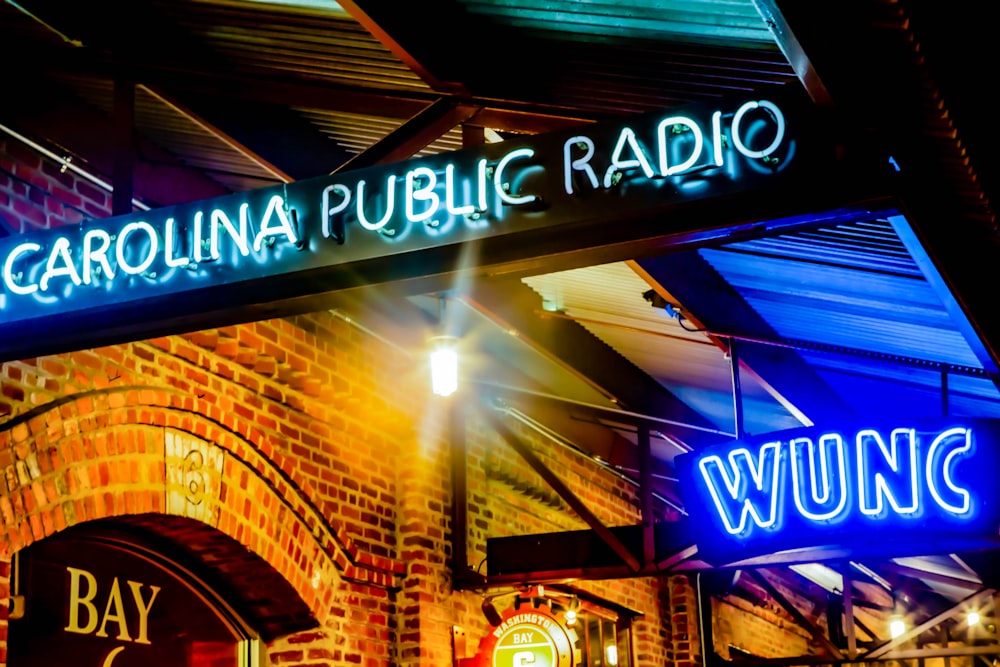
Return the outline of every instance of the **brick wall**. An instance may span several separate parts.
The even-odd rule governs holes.
[[[7,656],[6,651],[7,623],[8,624],[9,609],[8,604],[0,604],[0,641],[0,664],[6,665]],[[0,601],[8,602],[10,596],[10,562],[8,558],[0,559]]]
[[[268,645],[268,660],[274,665],[438,666],[452,664],[452,627],[464,628],[472,647],[487,629],[476,594],[451,590],[450,464],[447,423],[441,404],[430,401],[422,361],[325,312],[4,363],[0,369],[0,467],[6,475],[0,490],[0,556],[4,565],[16,551],[67,527],[107,516],[173,515],[213,527],[272,564],[321,622],[317,629],[278,638]],[[473,413],[467,422],[470,530],[469,563],[481,561],[489,537],[586,527],[484,422]],[[16,231],[75,223],[86,216],[106,216],[109,196],[13,141],[0,141],[0,215]],[[697,659],[690,591],[682,577],[581,583],[595,594],[644,614],[634,626],[635,665],[689,664]],[[609,525],[638,522],[635,490],[574,453],[555,448],[530,431],[519,430],[548,466],[578,491],[587,506]]]
[[[19,233],[77,223],[86,218],[108,216],[111,207],[110,193],[79,177],[15,139],[0,135],[0,219],[12,231]]]
[[[534,470],[484,422],[474,422],[467,436],[467,448],[469,460],[470,524],[480,527],[470,537],[470,562],[477,565],[486,555],[485,538],[586,529],[588,525],[567,507]],[[515,423],[507,425],[521,439],[530,444],[544,465],[570,487],[603,524],[610,526],[631,525],[641,522],[636,489],[621,478],[602,472],[596,463],[576,453],[547,443],[530,428]],[[638,665],[670,665],[671,615],[662,611],[663,593],[671,599],[666,581],[653,578],[635,578],[599,582],[578,582],[578,586],[612,602],[644,613],[633,625],[633,645]]]

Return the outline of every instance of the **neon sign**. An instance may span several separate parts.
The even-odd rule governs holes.
[[[121,539],[101,539],[102,534],[89,527],[90,533],[72,529],[32,545],[20,553],[17,587],[29,601],[19,612],[11,615],[6,665],[69,664],[102,667],[201,665],[229,666],[246,663],[237,660],[240,640],[222,606],[178,568],[149,559],[144,545]]]
[[[704,155],[706,130],[698,123],[687,116],[675,115],[665,117],[655,125],[655,151],[658,170],[653,168],[648,152],[631,127],[625,127],[620,131],[602,180],[599,180],[590,162],[595,152],[594,142],[587,134],[573,137],[564,143],[564,186],[567,194],[574,194],[573,172],[580,172],[587,177],[591,186],[609,188],[616,182],[615,176],[638,168],[646,178],[665,177],[684,174],[695,168],[720,168],[725,166],[723,146],[727,138],[737,152],[750,159],[763,160],[772,157],[785,142],[785,118],[780,108],[769,100],[744,102],[732,115],[728,134],[722,133],[722,111],[715,111],[711,114],[710,135],[712,150],[707,161]],[[770,136],[761,149],[749,149],[745,139],[761,132],[768,132]],[[747,114],[755,111],[766,111],[765,129],[747,122]],[[584,154],[575,158],[574,147]],[[626,153],[632,157],[622,157]]]
[[[266,249],[279,242],[296,248],[308,232],[297,228],[312,222],[323,234],[315,242],[344,239],[338,230],[355,221],[362,229],[391,237],[400,229],[420,222],[432,230],[466,217],[482,221],[475,226],[504,221],[503,207],[532,205],[540,201],[539,194],[510,187],[537,164],[534,148],[519,146],[495,159],[477,158],[472,169],[462,173],[453,161],[444,163],[443,168],[417,165],[400,174],[393,170],[382,179],[359,178],[322,187],[318,222],[292,212],[302,207],[297,200],[274,192],[254,212],[249,202],[232,199],[195,210],[188,221],[169,214],[158,223],[133,218],[121,226],[94,224],[80,235],[75,228],[44,243],[28,239],[7,250],[2,261],[3,310],[13,310],[19,301],[38,293],[68,300],[87,298],[71,288],[86,286],[108,289],[136,275],[153,282],[179,282],[179,268],[195,272],[204,262],[223,262],[224,242],[235,256],[226,262],[235,268],[235,259],[252,257],[265,264],[273,261]],[[652,179],[681,176],[697,168],[726,169],[723,144],[731,144],[733,152],[751,160],[767,160],[786,144],[785,117],[779,106],[768,100],[745,101],[733,112],[726,132],[721,127],[722,110],[713,110],[708,131],[690,116],[670,115],[658,121],[648,143],[641,140],[631,125],[620,128],[600,180],[595,173],[595,140],[588,134],[576,134],[563,142],[563,183],[568,196],[581,190],[574,177],[583,176],[591,189],[610,189],[624,178]],[[705,132],[710,132],[711,155],[705,155]],[[746,119],[755,111],[761,112],[753,123]],[[762,148],[747,148],[756,139]]]
[[[210,223],[206,225],[203,211],[196,211],[188,238],[180,238],[179,224],[172,216],[165,220],[162,232],[143,220],[127,222],[115,235],[102,228],[89,229],[83,233],[79,246],[74,247],[69,234],[56,237],[48,249],[33,241],[21,242],[8,252],[2,266],[2,280],[5,290],[12,295],[27,296],[39,292],[58,291],[60,280],[64,287],[103,284],[109,287],[115,280],[137,275],[153,280],[157,278],[156,270],[195,267],[204,260],[215,261],[221,258],[221,238],[224,232],[240,256],[247,257],[253,252],[260,253],[265,243],[271,244],[278,236],[290,243],[297,244],[297,237],[281,197],[275,194],[270,199],[263,214],[255,224],[257,231],[251,236],[249,206],[243,203],[239,208],[238,227],[222,209],[212,209],[209,215]],[[183,254],[177,250],[183,246],[191,249],[189,254]],[[15,267],[24,267],[16,273]]]
[[[160,331],[180,316],[189,321],[200,312],[223,313],[264,303],[277,304],[355,285],[411,277],[416,268],[438,276],[455,268],[415,260],[416,255],[443,257],[440,248],[475,242],[482,248],[477,261],[488,264],[490,248],[502,248],[504,262],[530,258],[536,251],[525,234],[572,227],[574,234],[547,234],[547,251],[578,251],[584,229],[601,230],[602,237],[683,233],[686,227],[671,228],[668,212],[690,203],[722,195],[739,196],[809,175],[808,164],[832,159],[836,146],[805,136],[807,125],[794,101],[771,98],[690,107],[632,117],[626,122],[593,124],[574,131],[532,136],[212,199],[0,239],[0,355],[37,353],[35,342],[58,339],[61,331],[73,330],[74,345],[86,341],[95,324],[112,330]],[[634,232],[623,220],[643,220]],[[703,234],[704,224],[682,223]],[[48,319],[58,316],[60,327],[52,327]],[[17,336],[4,329],[17,324]]]
[[[984,419],[935,424],[921,423],[839,430],[801,429],[712,448],[683,457],[685,493],[693,513],[710,526],[698,539],[708,552],[751,553],[816,546],[851,545],[871,535],[873,529],[893,531],[893,540],[925,539],[931,534],[995,538],[997,521],[996,494],[987,477],[996,460],[998,424]]]

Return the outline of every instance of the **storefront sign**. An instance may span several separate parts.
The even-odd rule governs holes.
[[[66,538],[59,536],[37,542],[19,554],[12,587],[21,601],[8,624],[6,664],[10,667],[37,665],[71,665],[83,667],[151,667],[183,665],[214,665],[218,667],[235,667],[239,664],[242,636],[220,607],[208,603],[213,599],[206,589],[164,560],[125,543],[92,539]]]
[[[680,457],[685,495],[696,526],[699,554],[728,560],[785,550],[835,546],[861,550],[878,549],[891,542],[899,556],[911,545],[923,553],[950,550],[949,541],[994,541],[1000,526],[999,495],[992,480],[1000,437],[999,422],[983,420],[954,420],[938,423],[902,423],[885,426],[844,429],[802,429],[738,441]]]
[[[106,590],[101,590],[95,575],[88,570],[67,566],[66,571],[70,579],[67,607],[67,623],[63,631],[85,635],[92,634],[97,637],[109,637],[109,622],[112,635],[119,641],[149,644],[149,613],[161,588],[131,580],[122,583],[117,576],[111,578]],[[135,619],[130,629],[128,619]],[[123,595],[123,586],[127,592]]]
[[[575,663],[574,656],[577,652],[569,635],[563,625],[544,608],[537,608],[524,604],[505,613],[499,626],[495,627],[481,643],[476,662],[477,667],[572,667]]]
[[[644,235],[669,235],[703,227],[703,222],[672,223],[667,211],[694,201],[775,187],[794,173],[808,173],[809,164],[833,164],[833,145],[810,134],[802,109],[778,99],[756,98],[637,116],[621,122],[589,125],[576,131],[541,135],[273,187],[0,240],[0,355],[17,339],[39,343],[72,326],[75,340],[87,341],[88,332],[123,328],[158,334],[157,323],[265,303],[275,303],[363,284],[457,271],[457,248],[473,241],[482,245],[466,268],[533,257],[540,253],[579,251],[586,243],[584,231],[615,241],[628,238],[630,221],[645,220]],[[544,232],[545,248],[531,242],[526,234]]]
[[[406,237],[421,234],[434,241],[446,241],[461,231],[482,232],[504,224],[512,211],[536,208],[550,200],[555,182],[567,197],[620,188],[624,192],[633,181],[656,181],[664,189],[710,189],[711,180],[744,181],[748,169],[765,174],[780,171],[793,154],[794,139],[788,135],[784,111],[770,100],[748,100],[731,109],[685,114],[662,114],[653,121],[619,126],[610,136],[605,128],[588,129],[562,140],[559,151],[542,154],[530,146],[494,149],[494,157],[468,152],[444,159],[413,162],[203,202],[176,210],[151,212],[103,221],[38,237],[18,238],[4,245],[2,260],[3,311],[13,315],[23,310],[72,309],[98,301],[113,301],[120,292],[153,293],[242,280],[246,267],[261,275],[280,273],[313,264],[308,257],[329,246],[347,243],[348,229],[355,228],[362,237],[374,234],[387,254]]]

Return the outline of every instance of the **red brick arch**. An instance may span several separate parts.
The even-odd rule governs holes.
[[[271,437],[240,417],[183,392],[161,387],[115,387],[70,396],[34,409],[0,425],[0,461],[5,473],[5,492],[0,490],[0,556],[6,557],[32,543],[69,526],[96,519],[146,514],[177,515],[199,520],[226,534],[272,565],[287,580],[321,623],[329,611],[337,582],[344,579],[376,588],[390,588],[405,569],[401,564],[360,553],[342,528],[331,524],[314,507],[309,483],[299,477]]]

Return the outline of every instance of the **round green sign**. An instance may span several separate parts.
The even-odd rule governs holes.
[[[480,664],[486,667],[571,667],[573,663],[572,641],[561,623],[543,608],[527,610],[512,610],[506,614],[502,622],[490,634],[481,647]]]
[[[504,632],[498,640],[493,652],[493,667],[558,667],[558,653],[555,643],[550,635],[539,627],[529,624],[522,624],[512,627]]]

